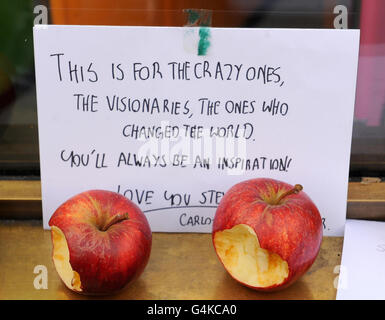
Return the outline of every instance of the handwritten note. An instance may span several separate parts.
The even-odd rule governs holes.
[[[342,258],[340,269],[338,282],[337,299],[342,300],[364,300],[368,299],[373,300],[377,299],[381,300],[385,299],[385,237],[385,222],[368,221],[360,220],[349,220],[346,221]]]
[[[153,231],[210,232],[214,213],[224,193],[237,182],[256,177],[270,177],[294,184],[300,182],[321,211],[326,235],[342,235],[344,226],[359,38],[358,30],[239,29],[205,28],[205,51],[199,50],[201,30],[197,28],[54,26],[35,26],[34,35],[44,227],[48,229],[48,220],[58,206],[71,196],[89,189],[105,189],[121,193],[138,204],[147,216]]]

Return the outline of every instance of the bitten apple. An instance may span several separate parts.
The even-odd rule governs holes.
[[[76,292],[86,294],[110,294],[118,291],[137,278],[143,271],[149,259],[152,241],[152,236],[150,227],[145,216],[133,202],[118,193],[102,190],[91,190],[77,195],[63,203],[54,213],[49,222],[53,245],[53,260],[57,271],[62,280],[68,288]]]
[[[321,245],[323,228],[321,216],[316,206],[303,190],[301,185],[293,186],[280,181],[264,178],[258,178],[245,181],[235,185],[224,195],[217,209],[213,223],[212,238],[215,250],[221,262],[232,277],[244,285],[260,291],[271,291],[284,288],[293,283],[310,268],[317,256]]]

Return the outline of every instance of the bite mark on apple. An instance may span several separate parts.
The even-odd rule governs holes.
[[[239,224],[230,229],[216,232],[214,236],[214,243],[219,257],[226,269],[228,270],[232,277],[249,286],[264,288],[282,284],[289,274],[289,270],[287,262],[282,259],[278,254],[270,252],[260,247],[259,241],[257,235],[251,227],[245,224]]]
[[[52,239],[53,243],[53,260],[57,271],[60,277],[67,287],[72,290],[80,292],[82,291],[81,287],[81,283],[80,276],[75,270],[73,270],[69,260],[70,260],[70,256],[67,241],[64,234],[61,229],[55,226],[51,226]]]

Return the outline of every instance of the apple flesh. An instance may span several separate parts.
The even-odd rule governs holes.
[[[241,283],[251,288],[262,291],[271,291],[284,288],[292,284],[309,269],[317,257],[322,240],[322,220],[317,208],[310,198],[303,191],[300,185],[293,186],[275,179],[259,178],[242,182],[232,187],[224,196],[219,205],[214,218],[212,237],[215,250],[220,261],[232,277]]]
[[[53,261],[56,269],[61,279],[68,288],[78,293],[87,294],[111,294],[120,290],[140,276],[148,262],[151,250],[152,236],[150,227],[145,216],[135,204],[125,197],[117,193],[103,190],[91,190],[77,195],[63,203],[54,213],[49,221],[53,246]]]

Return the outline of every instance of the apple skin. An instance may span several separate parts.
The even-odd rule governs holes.
[[[304,191],[286,196],[283,204],[271,205],[265,201],[266,197],[275,197],[279,190],[287,191],[293,189],[293,186],[284,182],[267,178],[256,178],[236,184],[226,192],[217,209],[213,223],[212,236],[213,244],[219,259],[224,267],[228,271],[217,252],[214,239],[216,232],[230,229],[239,224],[245,224],[251,227],[257,235],[260,247],[278,255],[288,263],[289,274],[281,284],[264,287],[254,287],[242,282],[235,278],[229,273],[234,279],[246,286],[259,291],[276,291],[290,286],[310,268],[319,253],[323,235],[323,226],[321,217],[317,208]]]
[[[152,241],[152,233],[146,217],[138,207],[131,201],[118,193],[102,190],[91,190],[79,194],[66,201],[56,210],[49,221],[49,225],[60,228],[66,238],[70,256],[70,263],[72,267],[80,276],[82,294],[111,294],[118,291],[139,277],[146,266],[150,256]],[[100,227],[109,219],[123,213],[128,215],[128,219],[114,224],[105,231],[101,231]]]

